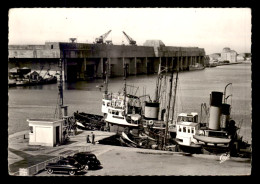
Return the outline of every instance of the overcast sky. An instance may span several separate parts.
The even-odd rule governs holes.
[[[204,48],[207,54],[221,52],[224,47],[229,47],[239,53],[246,52],[250,52],[251,48],[251,12],[250,8],[20,8],[9,10],[9,44],[38,44],[42,45],[47,41],[67,41],[73,37],[77,38],[78,42],[84,42],[93,43],[96,38],[112,29],[112,32],[108,35],[107,40],[112,40],[114,44],[128,43],[122,31],[124,31],[137,42],[137,45],[142,45],[146,40],[153,39],[159,39],[167,46],[191,46]]]

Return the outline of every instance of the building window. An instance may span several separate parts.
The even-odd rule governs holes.
[[[51,45],[51,49],[53,49],[53,45]]]
[[[181,126],[179,126],[179,132],[183,131],[181,130]]]
[[[186,132],[186,127],[183,127],[183,132]]]
[[[33,126],[29,126],[30,133],[33,133]]]
[[[188,133],[190,133],[190,128],[187,128]]]
[[[193,135],[194,133],[194,129],[193,127],[191,131],[192,133]]]

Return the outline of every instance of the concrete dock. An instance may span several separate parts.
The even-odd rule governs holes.
[[[153,176],[151,175],[167,176],[172,175],[177,176],[200,175],[198,176],[211,175],[251,175],[251,159],[245,158],[230,158],[221,163],[217,155],[190,154],[178,152],[156,150],[135,148],[117,146],[97,144],[86,143],[86,136],[92,132],[90,131],[81,131],[77,136],[70,136],[70,140],[68,144],[55,147],[44,147],[28,146],[28,139],[23,136],[25,132],[9,137],[9,148],[8,155],[9,173],[16,172],[19,166],[24,167],[24,162],[31,163],[41,162],[45,159],[57,156],[72,150],[76,150],[80,148],[85,148],[95,154],[102,163],[102,168],[97,170],[90,170],[87,172],[77,173],[78,176],[112,176],[116,175],[121,176],[129,175],[133,176],[144,175]],[[95,140],[97,141],[116,134],[112,132],[94,131],[96,136]],[[70,176],[65,173],[54,173],[50,175],[44,170],[36,174],[36,176]],[[36,162],[32,162],[33,159]]]

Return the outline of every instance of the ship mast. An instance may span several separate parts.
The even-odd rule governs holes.
[[[105,94],[109,93],[108,92],[108,60],[106,61],[106,65],[105,78],[106,76],[105,81]]]
[[[59,90],[59,106],[58,110],[59,114],[58,112],[59,116],[59,119],[62,119],[63,117],[62,111],[63,105],[63,83],[62,74],[63,76],[62,71],[62,63],[63,63],[62,59],[60,59],[59,64],[60,71],[60,75],[58,76],[60,76],[58,88]]]
[[[174,67],[173,60],[172,63],[172,69],[170,78],[169,83],[170,81],[169,96],[167,108],[166,121],[165,119],[166,123],[165,131],[164,144],[164,149],[166,146],[166,142],[168,134],[168,125],[170,110],[169,112],[171,100],[172,94],[172,85],[173,81]]]
[[[123,91],[124,99],[124,104],[123,102],[125,113],[124,113],[126,116],[126,66],[125,62],[123,67],[124,71],[124,87]]]
[[[173,104],[172,109],[172,117],[171,118],[173,122],[174,116],[175,107],[176,97],[177,86],[178,78],[178,70],[177,68],[176,78],[174,92]]]
[[[158,74],[156,83],[155,94],[154,102],[158,102],[159,100],[159,83],[160,79],[161,67],[161,62],[159,63]]]

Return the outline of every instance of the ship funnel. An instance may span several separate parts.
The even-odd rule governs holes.
[[[222,103],[223,93],[221,92],[217,92],[213,91],[210,96],[210,110],[209,125],[209,129],[216,130],[220,129],[220,123],[221,111]]]
[[[160,103],[154,102],[145,102],[144,113],[145,119],[156,120],[158,120],[159,108]]]
[[[229,122],[230,118],[230,105],[228,104],[222,104],[222,117],[221,128],[226,129],[227,127],[227,122]]]

